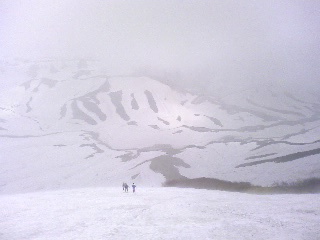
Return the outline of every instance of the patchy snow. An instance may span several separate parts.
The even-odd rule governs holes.
[[[176,173],[171,177],[202,178],[212,178],[229,181],[245,181],[255,185],[269,186],[278,182],[292,182],[320,177],[320,163],[317,158],[320,152],[319,127],[320,123],[319,98],[307,93],[297,94],[286,89],[259,86],[239,92],[231,92],[223,97],[197,95],[167,85],[149,77],[112,76],[95,61],[57,60],[28,62],[18,60],[13,62],[0,62],[0,80],[11,79],[15,84],[8,85],[0,96],[0,193],[18,193],[37,190],[49,190],[82,187],[115,187],[121,179],[134,179],[141,186],[161,186],[166,180],[167,173]],[[158,172],[154,171],[153,165],[162,165]]]
[[[170,188],[138,188],[136,194],[122,192],[122,188],[93,188],[52,191],[0,196],[1,209],[0,214],[0,239],[8,239],[12,240],[31,239],[43,240],[48,239],[140,239],[215,239],[242,240],[271,239],[276,240],[297,239],[316,240],[320,235],[320,207],[319,194],[293,195],[255,195],[217,191]]]

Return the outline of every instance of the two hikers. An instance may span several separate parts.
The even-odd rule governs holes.
[[[128,189],[129,187],[127,183],[123,182],[122,187],[123,187],[123,191],[128,192]],[[133,193],[135,193],[136,184],[135,186],[134,182],[132,185]]]

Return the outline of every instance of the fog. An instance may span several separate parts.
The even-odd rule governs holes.
[[[242,89],[259,84],[265,84],[273,86],[319,89],[320,65],[320,1],[282,0],[248,1],[221,1],[217,0],[203,1],[182,1],[178,0],[166,1],[136,1],[126,0],[122,1],[38,0],[23,1],[13,0],[0,0],[0,57],[4,59],[16,57],[31,59],[53,58],[66,59],[82,58],[100,60],[111,74],[137,74],[152,75],[175,84],[197,89],[207,93],[224,87],[229,88]]]

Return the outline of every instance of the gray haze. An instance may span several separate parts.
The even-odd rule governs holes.
[[[70,59],[77,58],[101,59],[105,68],[113,74],[150,74],[189,88],[195,87],[208,93],[223,87],[244,89],[251,85],[264,84],[274,86],[319,89],[320,65],[320,1],[276,0],[254,1],[222,1],[218,0],[202,1],[182,1],[178,0],[166,1],[135,1],[127,0],[123,1],[37,0],[24,1],[12,0],[0,0],[0,58],[21,57],[31,59],[40,59],[45,57]]]

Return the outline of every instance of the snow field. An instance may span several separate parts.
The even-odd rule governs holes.
[[[291,195],[255,195],[217,191],[189,189],[167,188],[138,188],[134,195],[130,187],[129,193],[122,192],[121,186],[117,188],[92,188],[39,192],[0,196],[0,239],[20,240],[25,239],[41,240],[46,239],[175,239],[235,239],[239,240],[262,239],[296,239],[316,240],[320,235],[320,207],[319,194]]]

